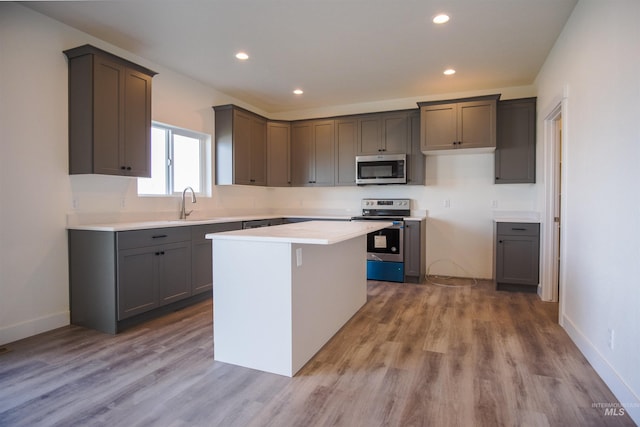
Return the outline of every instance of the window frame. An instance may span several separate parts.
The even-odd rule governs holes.
[[[183,189],[178,189],[174,188],[174,136],[177,135],[199,140],[199,166],[200,170],[199,179],[199,190],[195,194],[202,197],[210,196],[210,185],[208,185],[208,179],[211,175],[211,167],[210,152],[211,136],[208,134],[179,127],[156,121],[152,121],[151,129],[157,128],[165,131],[165,154],[166,152],[164,193],[140,193],[138,190],[138,196],[143,197],[162,197],[181,196]]]

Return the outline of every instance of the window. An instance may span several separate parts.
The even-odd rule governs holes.
[[[154,122],[152,126],[151,149],[151,178],[138,178],[138,195],[171,195],[175,193],[180,193],[187,187],[192,187],[197,194],[208,194],[207,178],[210,168],[209,155],[210,136],[192,131]]]

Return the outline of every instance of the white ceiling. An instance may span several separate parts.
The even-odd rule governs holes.
[[[272,113],[303,109],[505,87],[531,85],[571,12],[577,0],[172,0],[112,1],[24,2],[26,6],[151,61],[196,79],[222,92]],[[452,17],[449,23],[437,26],[430,21],[438,12],[446,12]],[[251,55],[248,61],[240,62],[234,56],[241,49]],[[443,76],[442,71],[450,66],[458,70],[454,76]],[[299,87],[306,92],[300,96],[293,95],[292,90]]]

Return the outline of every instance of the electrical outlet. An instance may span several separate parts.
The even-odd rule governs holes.
[[[302,264],[302,248],[297,248],[296,251],[296,264],[299,268]]]
[[[614,350],[615,334],[615,333],[614,329],[608,329],[609,334],[608,345],[611,350]]]
[[[78,209],[79,207],[79,203],[77,199],[73,199],[72,201],[72,205],[73,209]]]
[[[443,206],[446,208],[450,208],[450,199],[445,199],[443,202]]]
[[[492,208],[497,208],[498,206],[498,201],[496,200],[492,200],[491,203]]]

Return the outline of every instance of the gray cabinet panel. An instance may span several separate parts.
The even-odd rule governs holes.
[[[89,45],[86,45],[64,51],[69,61],[69,174],[82,174],[89,173],[149,177],[151,172],[150,168],[151,120],[151,86],[152,78],[156,73],[150,70]]]
[[[335,184],[338,186],[355,185],[355,161],[357,145],[357,121],[354,117],[349,119],[341,119],[335,121],[336,142],[336,170]]]
[[[157,264],[157,258],[159,254],[157,250],[146,247],[142,248],[122,250],[118,252],[118,274],[117,287],[118,309],[118,321],[133,316],[158,307],[159,303],[158,297]]]
[[[290,157],[290,124],[282,122],[268,122],[267,127],[267,185],[271,187],[284,187],[291,186]]]
[[[292,128],[291,159],[292,185],[297,186],[334,186],[335,149],[334,120],[312,120],[293,123]]]
[[[191,241],[163,245],[158,256],[158,278],[159,300],[161,305],[167,304],[187,297],[191,295],[192,284],[191,279],[192,266],[191,253]]]
[[[190,227],[184,227],[171,227],[152,229],[147,229],[127,231],[117,233],[117,241],[118,249],[138,248],[148,246],[157,246],[157,245],[191,240],[191,232]]]
[[[381,150],[386,154],[404,154],[410,152],[409,141],[409,130],[408,114],[405,112],[399,112],[395,113],[381,113],[382,129],[382,143]]]
[[[425,273],[425,221],[410,220],[405,222],[404,241],[405,258],[404,259],[405,281],[410,282],[421,282]]]
[[[381,149],[381,137],[382,133],[381,126],[381,120],[378,115],[362,116],[358,121],[358,132],[359,136],[358,147],[358,154],[361,155],[378,154]]]
[[[407,185],[425,185],[426,174],[425,167],[425,157],[420,148],[420,114],[419,110],[409,113],[410,146],[410,150],[408,153],[408,168]]]
[[[235,230],[239,230],[243,227],[241,222],[232,222],[230,223],[209,224],[194,226],[191,227],[191,239],[192,243],[191,252],[191,293],[194,295],[208,291],[212,289],[212,245],[211,241],[205,238],[206,234]]]
[[[423,152],[429,152],[441,150],[485,148],[496,148],[496,106],[499,95],[486,96],[448,101],[427,102],[419,103],[421,110],[421,121],[422,135],[421,148]]]
[[[496,228],[496,247],[495,251],[496,261],[496,283],[498,289],[517,289],[535,292],[539,281],[539,224],[527,223],[499,223]]]
[[[535,183],[536,155],[536,98],[528,98],[498,102],[497,113],[497,138],[495,156],[495,184],[521,183]]]
[[[215,139],[216,161],[216,184],[221,185],[239,184],[244,185],[266,185],[267,179],[267,119],[233,105],[214,106],[215,114]]]

